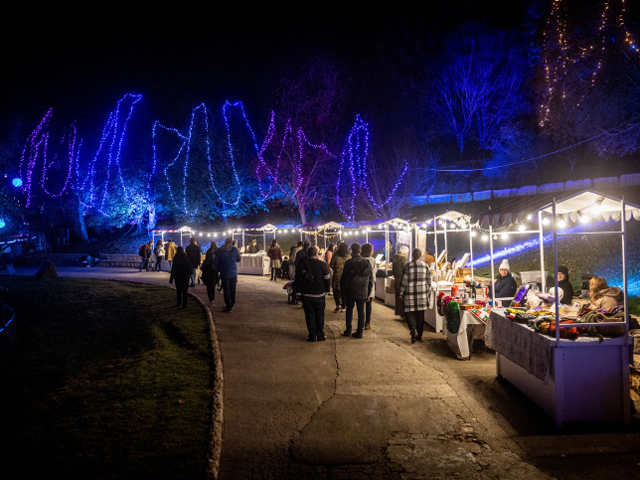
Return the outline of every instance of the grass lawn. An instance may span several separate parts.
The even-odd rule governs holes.
[[[205,477],[212,412],[212,358],[208,325],[203,307],[193,300],[185,310],[175,307],[175,291],[159,286],[90,279],[61,278],[41,283],[25,276],[0,276],[0,284],[11,291],[0,296],[17,313],[19,346],[12,356],[0,362],[0,443],[2,450],[1,478],[61,478],[68,479],[117,478],[196,479]]]

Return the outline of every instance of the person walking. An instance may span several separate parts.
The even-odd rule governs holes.
[[[216,265],[216,258],[217,246],[214,242],[205,254],[205,259],[201,266],[201,278],[207,290],[207,295],[209,300],[210,306],[215,306],[215,290],[219,280]]]
[[[331,274],[328,266],[318,258],[318,252],[316,247],[310,247],[307,251],[307,256],[302,258],[296,267],[295,282],[295,289],[301,293],[303,310],[308,331],[308,335],[307,342],[325,341],[324,326],[325,307],[326,303],[325,296],[330,290],[330,282]]]
[[[150,269],[150,261],[153,249],[153,242],[154,241],[150,240],[140,247],[139,254],[142,258],[139,270],[141,272],[144,267],[148,273]]]
[[[369,297],[366,302],[365,307],[365,330],[370,330],[371,326],[372,304],[375,297],[377,267],[376,262],[374,257],[373,259],[373,253],[374,249],[372,244],[366,242],[362,247],[362,257],[370,263],[373,273],[373,286],[369,294]]]
[[[282,262],[282,252],[280,247],[274,238],[267,252],[270,259],[271,280],[276,281],[281,268]]]
[[[332,284],[334,299],[336,305],[335,312],[346,309],[346,303],[341,292],[340,283],[345,264],[351,257],[349,253],[347,244],[343,242],[339,244],[336,253],[332,258],[330,265],[332,273]]]
[[[165,256],[165,250],[162,239],[159,239],[156,244],[156,246],[154,252],[156,259],[156,264],[154,270],[154,272],[158,271],[162,272],[162,261],[164,260]]]
[[[233,241],[230,237],[225,240],[225,245],[219,249],[216,254],[216,265],[222,285],[225,303],[225,307],[221,312],[230,313],[235,305],[237,280],[237,264],[242,260],[238,249],[233,245]]]
[[[392,270],[394,278],[395,306],[395,314],[404,319],[404,310],[401,297],[399,295],[405,264],[406,266],[409,249],[404,244],[394,256],[392,262]]]
[[[403,301],[403,306],[406,320],[410,330],[412,343],[422,339],[424,327],[424,317],[425,311],[429,306],[429,295],[431,284],[431,278],[429,266],[421,259],[422,255],[421,250],[416,248],[412,252],[412,260],[405,265],[400,288],[399,294]]]
[[[341,290],[346,300],[346,329],[342,336],[350,336],[354,338],[363,338],[363,331],[365,327],[365,303],[369,297],[373,287],[373,274],[370,262],[361,256],[361,245],[355,242],[351,247],[351,252],[352,256],[345,264],[341,279]],[[352,329],[353,309],[356,306],[358,318],[357,323],[357,330],[352,335]]]
[[[177,245],[173,242],[171,238],[169,238],[167,242],[166,242],[164,246],[165,250],[165,259],[168,261],[169,265],[169,270],[171,270],[173,261],[173,259],[176,253]]]
[[[195,287],[195,281],[198,269],[201,263],[202,259],[202,253],[200,248],[198,245],[195,237],[190,237],[190,243],[185,249],[185,251],[190,260],[193,267],[193,272],[191,276],[191,280],[190,287]]]
[[[187,307],[189,279],[193,271],[193,267],[189,258],[182,247],[178,245],[173,262],[169,279],[169,283],[175,283],[177,296],[177,306],[185,308]]]

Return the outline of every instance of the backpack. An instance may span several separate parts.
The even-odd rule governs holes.
[[[139,256],[140,256],[144,258],[146,256],[145,252],[146,248],[146,244],[142,244],[139,249]]]

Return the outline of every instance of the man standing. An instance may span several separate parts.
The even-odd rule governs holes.
[[[344,294],[346,301],[346,329],[342,336],[357,338],[363,338],[363,331],[365,327],[365,303],[370,297],[370,293],[373,289],[374,281],[373,273],[370,262],[361,256],[361,245],[355,242],[351,247],[351,251],[352,257],[345,263],[340,282],[340,289]],[[356,332],[352,334],[352,328],[353,310],[355,304],[358,316],[357,327]]]
[[[140,247],[139,255],[143,258],[142,259],[139,270],[141,272],[144,267],[148,273],[150,270],[150,261],[153,250],[153,240],[149,240],[147,243]]]
[[[417,340],[421,340],[424,327],[424,314],[429,305],[429,294],[431,283],[431,279],[429,267],[425,262],[421,260],[422,253],[420,249],[414,249],[412,252],[412,260],[405,265],[399,295],[403,299],[405,316],[411,333],[411,341],[413,344]]]
[[[235,304],[237,279],[237,263],[241,262],[241,257],[239,251],[233,244],[232,238],[226,238],[224,246],[217,250],[215,259],[222,285],[225,304],[225,308],[221,311],[227,313],[231,312]]]
[[[395,314],[403,318],[404,318],[404,310],[402,300],[399,294],[405,265],[407,264],[407,260],[409,249],[404,244],[394,256],[392,262],[392,270],[394,278],[395,304]]]
[[[189,278],[193,269],[190,260],[181,246],[177,248],[174,262],[171,269],[169,283],[173,283],[175,281],[177,297],[177,306],[187,308]]]
[[[198,245],[195,237],[190,237],[190,243],[185,249],[185,251],[190,260],[193,267],[193,272],[191,276],[191,280],[190,287],[195,287],[195,279],[197,274],[197,270],[201,263],[201,259],[202,253]]]
[[[297,251],[296,255],[294,259],[295,265],[297,266],[301,259],[306,257],[307,255],[307,251],[310,246],[310,242],[306,241],[303,244],[301,249]]]
[[[171,238],[170,237],[165,245],[165,259],[168,261],[169,265],[169,270],[171,271],[172,266],[174,257],[175,257],[177,247],[175,243],[173,242]]]
[[[331,273],[329,268],[323,261],[319,260],[317,248],[311,246],[307,251],[307,256],[301,259],[296,268],[295,280],[296,290],[300,292],[302,296],[302,303],[309,335],[307,341],[312,342],[325,340],[324,327],[325,296],[330,290],[330,285]]]

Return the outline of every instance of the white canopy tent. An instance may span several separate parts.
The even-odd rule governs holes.
[[[621,322],[575,323],[560,323],[560,306],[555,302],[555,340],[550,340],[548,382],[536,376],[499,342],[495,343],[497,372],[532,399],[553,417],[557,427],[568,421],[621,420],[626,424],[630,424],[629,365],[629,318],[627,288],[627,229],[625,223],[632,218],[640,219],[640,207],[596,191],[584,190],[560,199],[541,198],[533,202],[529,198],[525,210],[521,202],[503,208],[481,217],[480,223],[489,220],[492,278],[493,276],[493,225],[512,235],[538,233],[540,240],[540,256],[543,285],[545,289],[543,234],[544,226],[550,226],[552,231],[555,287],[558,288],[558,238],[563,237],[600,235],[620,238],[624,302],[624,335],[591,341],[561,340],[561,328],[590,327],[621,327]],[[491,312],[491,321],[495,321],[493,336],[498,340],[514,323],[509,320],[503,321],[498,313]],[[593,220],[622,221],[619,229],[588,229],[588,223]],[[532,334],[522,327],[515,330],[517,339],[509,337],[509,343],[529,342]],[[541,359],[536,350],[531,350],[524,359],[530,364]],[[569,231],[564,228],[568,220],[585,227]],[[537,216],[537,229],[528,226]],[[515,230],[509,229],[517,225]]]
[[[470,215],[465,214],[455,211],[448,211],[439,215],[435,215],[430,219],[425,222],[425,233],[428,235],[434,235],[434,245],[435,249],[434,256],[436,259],[436,271],[438,281],[440,277],[440,272],[437,259],[439,258],[438,235],[441,234],[444,236],[444,248],[443,253],[448,251],[448,234],[461,232],[468,233],[469,237],[469,250],[471,270],[471,277],[474,277],[473,262],[473,243],[472,239],[474,234],[473,226]],[[454,229],[448,228],[449,224],[455,225]],[[433,227],[432,231],[428,227],[431,223]],[[439,224],[442,228],[438,228]],[[416,234],[419,232],[416,229]]]

